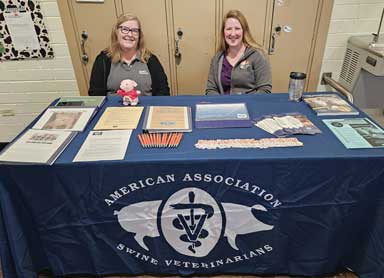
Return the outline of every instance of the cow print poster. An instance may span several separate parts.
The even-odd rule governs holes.
[[[3,49],[0,54],[0,61],[11,60],[16,60],[49,58],[53,58],[54,56],[53,50],[49,42],[48,32],[43,22],[43,17],[40,5],[38,1],[26,0],[0,0],[0,45]],[[40,47],[39,49],[28,49],[18,50],[14,47],[10,33],[5,20],[4,13],[6,12],[27,12],[31,15],[34,26]]]

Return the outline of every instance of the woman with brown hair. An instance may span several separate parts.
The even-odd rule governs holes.
[[[225,94],[243,94],[263,92],[270,93],[272,88],[271,71],[269,62],[262,48],[255,41],[252,36],[246,19],[240,11],[236,10],[231,10],[225,16],[223,20],[220,35],[220,40],[218,50],[216,54],[212,59],[208,79],[206,90],[206,95]]]
[[[110,43],[109,47],[104,50],[96,57],[92,70],[90,81],[89,95],[103,95],[116,92],[120,87],[121,82],[128,79],[135,81],[137,85],[136,89],[140,91],[142,95],[170,95],[167,77],[157,57],[146,48],[144,37],[140,21],[136,16],[129,14],[124,14],[118,18],[112,29]]]

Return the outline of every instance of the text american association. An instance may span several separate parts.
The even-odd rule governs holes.
[[[280,206],[282,203],[271,193],[261,187],[261,186],[247,182],[237,178],[220,175],[213,175],[209,173],[201,174],[203,173],[186,173],[181,180],[183,182],[193,182],[208,183],[221,184],[233,187],[235,187],[255,195],[263,199],[270,204],[273,208]],[[122,186],[109,195],[104,201],[109,206],[122,197],[135,191],[149,187],[161,185],[171,183],[175,183],[180,181],[175,178],[175,174],[167,174],[153,177],[149,177],[131,183],[127,185]]]

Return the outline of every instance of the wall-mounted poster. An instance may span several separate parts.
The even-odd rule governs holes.
[[[43,17],[39,2],[30,0],[26,1],[20,0],[0,0],[0,45],[2,45],[3,50],[0,54],[0,60],[17,60],[37,58],[53,58],[54,56],[53,50],[50,44],[47,30],[43,22]]]

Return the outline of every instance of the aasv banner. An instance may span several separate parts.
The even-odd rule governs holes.
[[[274,251],[273,243],[269,239],[274,229],[273,219],[271,210],[282,205],[281,201],[260,185],[234,177],[218,175],[209,173],[185,173],[181,175],[169,173],[153,177],[147,177],[116,188],[113,192],[108,192],[103,201],[105,207],[111,214],[113,221],[125,236],[116,236],[114,247],[121,256],[128,256],[149,267],[161,268],[164,273],[171,273],[190,270],[199,274],[207,270],[217,272],[229,265],[255,264],[260,257],[267,256]],[[244,193],[247,198],[240,198]]]

